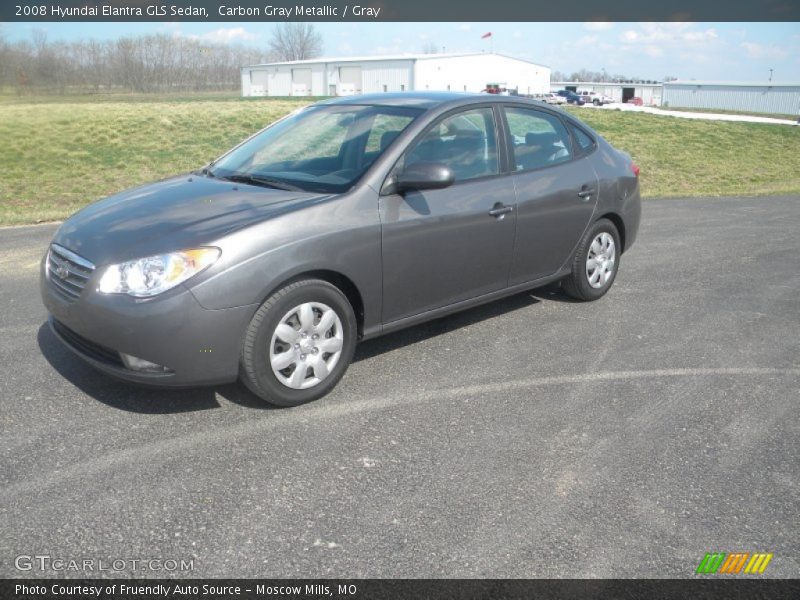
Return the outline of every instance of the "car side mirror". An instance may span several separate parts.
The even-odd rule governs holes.
[[[442,163],[430,162],[417,162],[407,166],[402,172],[397,175],[396,184],[396,191],[401,194],[406,191],[441,189],[449,186],[454,183],[454,175],[451,169]]]

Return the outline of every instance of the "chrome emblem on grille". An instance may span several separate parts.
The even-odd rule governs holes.
[[[55,270],[55,274],[61,279],[65,279],[69,276],[70,272],[68,268],[65,265],[61,264],[63,265],[58,265]]]

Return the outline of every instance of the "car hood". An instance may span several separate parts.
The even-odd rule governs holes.
[[[287,191],[228,182],[199,175],[184,175],[149,184],[120,193],[87,206],[64,222],[57,233],[53,241],[99,265],[208,244],[228,233],[279,214],[327,199],[332,196],[312,193]]]

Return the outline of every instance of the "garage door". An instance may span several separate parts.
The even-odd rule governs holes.
[[[312,68],[297,68],[292,70],[292,95],[310,95],[312,88]]]
[[[268,71],[250,71],[251,81],[251,93],[254,95],[267,95],[268,91]]]
[[[339,67],[339,79],[342,84],[354,86],[356,93],[361,93],[362,89],[362,72],[361,67],[351,67]]]

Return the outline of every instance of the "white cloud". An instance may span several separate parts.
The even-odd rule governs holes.
[[[644,47],[644,52],[650,57],[655,58],[660,57],[664,55],[664,50],[658,46],[650,45]]]
[[[638,29],[627,29],[620,36],[620,40],[626,43],[639,43],[648,45],[659,44],[701,44],[717,40],[719,36],[715,28],[709,28],[702,30],[694,29],[692,23],[678,22],[670,22],[666,23],[640,23]]]
[[[520,30],[516,30],[512,33],[512,37],[515,39],[521,39],[523,36],[522,32]]]
[[[591,31],[605,31],[612,28],[614,25],[614,23],[605,21],[593,21],[589,22],[585,22],[583,25],[584,29]]]
[[[405,54],[409,52],[407,47],[403,47],[396,45],[390,46],[377,46],[373,49],[374,51],[368,54],[379,56],[384,55]]]
[[[248,31],[243,27],[233,27],[231,28],[221,28],[198,35],[188,35],[188,37],[215,43],[229,43],[243,41],[251,41],[256,39],[256,35]]]
[[[788,51],[777,46],[771,45],[764,45],[752,42],[742,42],[741,46],[749,58],[758,59],[785,59],[788,55]]]
[[[577,46],[590,46],[596,44],[599,40],[598,36],[594,35],[586,35],[578,39],[576,43]]]
[[[635,31],[631,30],[627,30],[620,35],[620,40],[624,42],[631,43],[635,42],[639,38],[639,34]]]
[[[471,31],[472,29],[472,24],[468,23],[462,23],[458,25],[457,30],[465,32]]]

